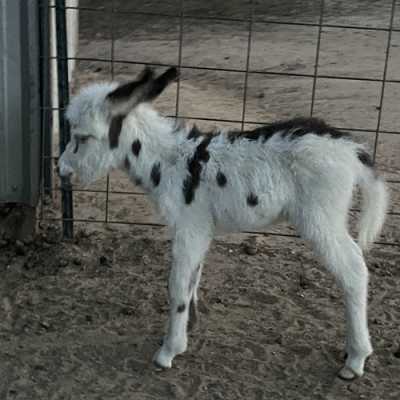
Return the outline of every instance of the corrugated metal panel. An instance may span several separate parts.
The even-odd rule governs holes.
[[[40,114],[39,77],[38,6],[36,0],[0,0],[0,155],[0,202],[15,202],[36,205],[39,193],[40,159]]]

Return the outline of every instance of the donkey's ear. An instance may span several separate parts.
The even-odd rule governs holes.
[[[137,104],[141,102],[146,95],[151,89],[154,77],[154,73],[152,69],[146,67],[140,74],[136,80],[121,85],[107,95],[106,98],[109,102],[111,106],[111,113],[114,115],[127,115]]]
[[[166,71],[158,77],[151,82],[149,89],[143,101],[151,101],[160,95],[169,84],[177,80],[179,74],[177,68],[171,67]]]

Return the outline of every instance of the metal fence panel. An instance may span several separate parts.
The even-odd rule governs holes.
[[[38,11],[37,2],[33,0],[0,0],[0,52],[2,60],[0,66],[0,202],[10,202],[23,203],[35,206],[38,200],[39,194],[40,164],[40,121],[39,38]]]
[[[377,150],[380,135],[389,135],[400,138],[400,130],[385,128],[381,122],[385,90],[389,84],[400,84],[400,79],[387,74],[392,43],[392,34],[400,32],[399,26],[395,22],[396,0],[385,1],[388,20],[386,25],[371,26],[366,20],[359,24],[351,24],[333,21],[327,17],[329,3],[323,0],[315,1],[313,11],[316,17],[313,21],[289,20],[271,15],[260,17],[257,13],[257,7],[262,3],[251,0],[243,5],[249,11],[239,15],[209,14],[200,7],[198,12],[192,12],[185,0],[176,0],[167,11],[139,7],[139,2],[126,3],[120,2],[118,8],[116,0],[104,2],[91,0],[71,3],[64,0],[60,0],[50,7],[59,13],[59,19],[62,23],[65,17],[61,18],[62,13],[75,12],[105,14],[108,20],[101,25],[101,29],[109,28],[110,50],[97,57],[90,54],[67,55],[65,52],[49,59],[57,61],[64,69],[60,80],[66,80],[69,72],[64,70],[68,66],[66,60],[87,63],[97,63],[108,67],[110,78],[114,80],[118,67],[151,66],[167,67],[173,65],[184,71],[234,73],[243,75],[243,93],[240,113],[229,118],[223,115],[211,117],[202,114],[196,115],[185,113],[182,98],[182,84],[179,78],[177,83],[175,112],[170,115],[194,121],[204,121],[240,124],[242,130],[246,124],[254,125],[267,124],[271,121],[254,119],[250,111],[251,87],[250,77],[280,78],[308,78],[312,84],[309,91],[310,107],[305,113],[311,116],[318,115],[317,104],[317,82],[326,81],[333,85],[340,83],[348,85],[355,82],[360,85],[375,84],[378,89],[376,109],[377,113],[376,124],[368,126],[363,124],[350,126],[334,124],[335,128],[353,133],[371,134],[374,161],[377,157]],[[315,50],[312,54],[313,60],[312,69],[306,72],[302,71],[259,69],[250,63],[252,54],[255,50],[256,26],[261,23],[270,26],[284,26],[288,28],[314,28],[316,33]],[[221,23],[241,24],[246,27],[246,47],[242,49],[245,62],[241,67],[228,64],[215,66],[193,65],[183,56],[184,24],[187,19],[197,22],[206,21]],[[375,76],[365,76],[356,72],[348,75],[332,73],[328,70],[321,68],[320,55],[328,44],[321,39],[325,31],[330,29],[364,32],[368,35],[375,33],[382,33],[385,39],[382,45],[383,56],[382,73]],[[128,59],[121,57],[121,53],[116,51],[118,19],[124,15],[133,17],[148,18],[158,17],[170,19],[177,24],[177,57],[174,61],[159,59],[155,61],[142,58],[140,53]],[[105,197],[104,213],[93,218],[84,218],[73,215],[72,203],[62,198],[62,220],[65,228],[69,223],[111,223],[153,226],[163,226],[157,222],[129,221],[114,218],[110,213],[112,195],[143,196],[143,192],[113,190],[111,184],[112,178],[108,177],[104,187],[100,186],[92,189],[74,188],[71,194],[78,193],[99,194]],[[263,234],[298,237],[291,233],[269,231],[265,232],[246,232],[253,234]],[[58,26],[57,39],[65,42],[67,35],[64,28]],[[55,110],[62,109],[68,101],[69,93],[60,94],[63,106],[52,108]],[[386,240],[382,237],[378,244],[400,246],[398,241]],[[398,187],[400,181],[395,174],[393,178],[386,179],[389,184]],[[68,130],[60,131],[60,142],[68,139]],[[388,214],[396,218],[400,216],[398,210],[393,209]],[[67,188],[62,184],[52,190],[64,192]],[[355,208],[351,210],[357,214],[360,210]],[[56,221],[60,218],[43,218]],[[203,3],[199,0],[198,5]]]

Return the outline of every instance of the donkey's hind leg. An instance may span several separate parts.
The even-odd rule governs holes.
[[[321,258],[325,266],[335,277],[344,292],[345,302],[346,332],[346,344],[345,348],[347,355],[345,364],[339,372],[339,377],[349,380],[363,375],[365,361],[372,352],[368,329],[367,316],[368,272],[361,250],[347,231],[346,224],[344,218],[327,218],[325,213],[319,213],[314,209],[308,219],[302,219],[300,229],[303,237],[311,241],[314,249]]]

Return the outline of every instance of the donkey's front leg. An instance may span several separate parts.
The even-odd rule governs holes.
[[[184,352],[187,347],[187,327],[189,316],[190,303],[193,295],[193,291],[198,287],[192,283],[199,271],[199,266],[202,261],[210,243],[210,238],[203,235],[198,235],[192,231],[187,231],[176,234],[173,249],[173,261],[172,268],[170,272],[168,289],[169,291],[169,307],[170,305],[168,331],[161,347],[154,357],[154,362],[157,367],[168,368],[172,367],[172,361],[176,355]]]

